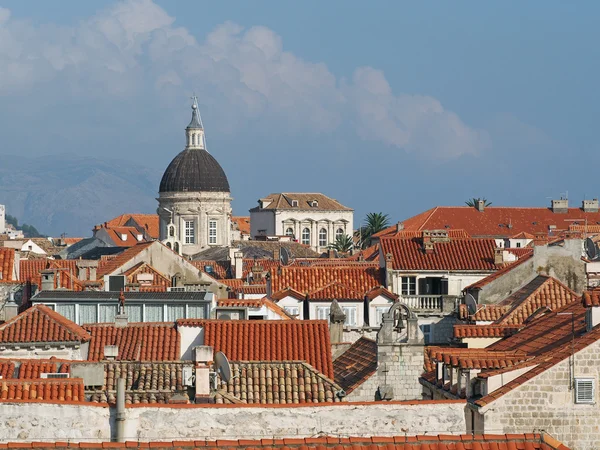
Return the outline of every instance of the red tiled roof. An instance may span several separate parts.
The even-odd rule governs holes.
[[[230,277],[233,274],[227,272],[230,271],[230,261],[201,260],[194,260],[189,262],[200,270],[208,274],[214,278],[220,280],[227,279],[229,274]],[[212,271],[206,271],[207,266],[212,266]]]
[[[115,246],[120,247],[131,247],[141,242],[145,242],[147,240],[143,239],[140,241],[137,238],[140,233],[135,227],[114,227],[110,228],[107,228],[106,231],[109,236],[112,240]],[[125,237],[125,240],[122,238]]]
[[[452,239],[448,242],[434,242],[432,253],[424,253],[422,239],[381,238],[380,242],[381,248],[384,255],[392,254],[392,269],[397,270],[461,270],[494,271],[500,268],[494,264],[496,244],[494,239]]]
[[[0,380],[0,401],[31,400],[47,400],[63,402],[83,402],[85,398],[83,380],[76,378],[69,378],[65,379],[59,379],[11,380]]]
[[[408,239],[417,238],[423,238],[423,230],[413,230],[403,229],[398,231],[395,225],[387,228],[376,234],[375,237],[392,237]],[[471,235],[466,231],[462,229],[449,229],[447,230],[449,238],[471,238]]]
[[[582,296],[583,304],[586,307],[596,307],[600,306],[600,289],[592,289],[594,290],[585,291]]]
[[[154,239],[159,239],[159,216],[156,214],[123,214],[107,222],[106,225],[111,228],[125,226],[129,222],[131,225],[130,219],[133,219],[141,228],[145,229],[150,236]]]
[[[479,289],[483,288],[484,286],[508,273],[520,265],[533,258],[533,252],[529,252],[514,262],[510,263],[499,270],[472,284],[466,287],[464,290]]]
[[[331,300],[335,299],[340,300],[363,300],[365,295],[366,294],[351,289],[343,284],[336,282],[332,282],[309,293],[308,296],[309,300]]]
[[[154,244],[155,241],[150,242],[140,243],[132,247],[128,248],[111,259],[107,259],[102,266],[99,265],[97,273],[97,278],[99,279],[106,275],[110,274],[139,254],[153,244]]]
[[[272,292],[276,292],[289,287],[301,293],[308,293],[334,282],[342,284],[355,291],[365,294],[372,289],[381,285],[383,274],[382,270],[369,263],[365,263],[351,266],[312,266],[308,267],[292,266],[287,266],[271,272]]]
[[[510,237],[510,239],[529,239],[533,240],[535,237],[533,234],[522,231],[522,232],[516,234]]]
[[[333,449],[338,450],[377,450],[381,449],[392,450],[525,450],[569,450],[569,448],[547,434],[532,434],[474,435],[470,434],[458,435],[436,435],[368,437],[335,437],[325,436],[305,438],[287,438],[252,440],[186,441],[160,442],[151,443],[150,446],[157,449],[250,449],[273,450],[289,450],[296,447],[305,450]],[[107,447],[102,443],[82,443],[40,442],[26,444],[19,442],[18,446],[22,448],[73,448],[83,450],[95,450],[99,447]],[[119,449],[138,448],[141,443],[132,441],[120,443],[111,442],[110,447]],[[8,447],[14,446],[9,442]]]
[[[289,210],[334,211],[353,211],[352,209],[344,206],[336,200],[319,193],[273,193],[262,198],[271,200],[271,202],[263,208],[255,207],[250,212],[265,210]],[[319,206],[312,206],[311,202],[316,200]],[[297,200],[297,206],[293,206],[292,201]]]
[[[271,295],[271,299],[275,301],[278,301],[286,297],[290,296],[295,298],[298,300],[303,300],[306,298],[306,294],[303,294],[291,288],[287,288],[279,291],[275,292]]]
[[[86,342],[90,340],[90,336],[83,328],[44,305],[40,304],[36,304],[30,308],[0,326],[0,342],[5,343],[75,342]]]
[[[362,337],[354,343],[343,353],[334,360],[333,364],[335,380],[347,393],[351,392],[362,384],[374,374],[377,369],[377,343],[373,340]]]
[[[469,316],[469,319],[473,321],[491,321],[493,322],[501,318],[510,308],[509,306],[503,306],[495,304],[488,305],[483,305],[478,309],[476,313]]]
[[[380,286],[373,289],[366,294],[366,297],[369,301],[372,300],[378,296],[383,296],[395,301],[399,299],[399,296],[390,291],[384,287]]]
[[[454,325],[454,337],[457,338],[479,337],[484,338],[500,338],[510,336],[518,332],[520,328],[518,326],[500,325]]]
[[[0,272],[1,274],[0,279],[0,283],[7,282],[18,281],[13,279],[13,270],[14,266],[15,250],[11,248],[0,247]]]
[[[196,326],[204,328],[204,345],[212,346],[215,352],[222,351],[231,361],[305,361],[330,378],[333,378],[333,370],[329,330],[327,321],[321,320],[295,320],[279,321],[260,320],[238,321],[192,319],[181,319],[177,321],[178,326]]]
[[[261,285],[255,284],[257,285],[244,285],[236,289],[239,293],[247,294],[252,295],[266,295],[266,285]]]
[[[216,304],[220,307],[237,307],[258,308],[262,307],[262,299],[219,299]]]
[[[579,208],[569,208],[567,213],[554,213],[550,208],[530,207],[486,207],[484,211],[480,213],[475,207],[461,206],[457,207],[449,206],[438,206],[403,221],[404,230],[462,229],[474,237],[491,237],[508,238],[522,232],[533,234],[542,233],[547,235],[551,224],[556,226],[555,232],[566,230],[574,224],[568,220],[581,219],[581,224],[586,217],[589,224],[600,222],[600,212],[585,212]],[[395,225],[375,235],[374,237],[383,236],[395,229]]]
[[[171,280],[163,274],[161,273],[149,264],[145,262],[140,262],[123,273],[127,276],[127,283],[139,283],[137,276],[140,274],[148,274],[153,276],[150,286],[142,284],[140,286],[140,291],[148,292],[148,288],[151,288],[153,292],[166,291],[166,288],[171,286]]]
[[[244,285],[244,280],[242,279],[219,279],[219,282],[228,286],[232,288],[232,292],[235,291],[240,288]]]
[[[246,235],[250,235],[250,217],[248,216],[232,216],[231,219],[237,226],[238,229],[241,233]]]
[[[533,253],[533,251],[534,251],[532,247],[522,247],[520,248],[505,248],[504,250],[514,255],[518,258],[523,258],[523,257]]]
[[[91,335],[88,357],[89,361],[104,360],[104,346],[109,345],[118,345],[118,355],[116,360],[121,361],[176,361],[180,359],[180,336],[172,322],[166,323],[130,323],[125,327],[117,327],[113,324],[89,324],[84,326]]]

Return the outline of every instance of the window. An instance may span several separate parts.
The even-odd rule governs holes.
[[[304,228],[302,232],[302,244],[310,245],[310,232],[309,228]]]
[[[320,320],[325,320],[329,321],[330,313],[330,307],[328,306],[318,306],[317,309],[317,319]]]
[[[516,248],[521,248],[521,243],[516,243]]]
[[[97,305],[93,304],[94,305],[80,304],[79,309],[79,320],[78,324],[82,325],[83,324],[93,323],[97,323]]]
[[[64,317],[71,321],[76,321],[75,312],[75,304],[58,304],[57,307],[57,312],[63,316]]]
[[[188,305],[188,318],[191,318],[202,319],[206,317],[205,312],[205,306],[203,305]]]
[[[170,249],[172,249],[172,244],[169,242],[167,242],[166,246]]]
[[[107,323],[114,322],[117,311],[117,305],[99,305],[99,323]]]
[[[184,319],[185,317],[185,305],[167,305],[167,314],[166,321],[170,322],[173,321],[180,319]]]
[[[175,227],[173,226],[169,226],[169,235],[170,237],[174,237],[175,231]]]
[[[402,295],[416,295],[416,277],[402,277]]]
[[[142,322],[142,305],[127,305],[126,303],[125,308],[125,313],[127,314],[128,318],[128,322],[134,323],[135,322]]]
[[[424,324],[426,325],[421,325],[419,326],[424,336],[424,342],[426,345],[430,342],[431,332],[431,324]]]
[[[293,236],[294,234],[294,232],[292,228],[291,227],[286,229],[285,234],[287,236]]]
[[[291,205],[292,203],[292,207],[298,207],[298,200],[292,200]]]
[[[174,243],[174,248],[173,248],[176,253],[179,253],[179,243],[177,242]]]
[[[575,403],[586,404],[590,404],[595,403],[595,393],[594,378],[575,378]]]
[[[185,243],[188,244],[194,244],[195,242],[195,224],[193,220],[186,220],[185,222],[184,220],[185,234]]]
[[[344,234],[344,230],[342,228],[338,228],[336,231],[336,239],[342,237]]]
[[[375,325],[377,326],[381,326],[383,321],[383,315],[387,313],[391,307],[387,306],[377,306],[375,309]]]
[[[299,307],[295,306],[285,306],[284,308],[287,313],[292,316],[299,316]]]
[[[144,322],[163,322],[163,305],[145,305],[145,315]]]
[[[325,247],[327,244],[327,231],[325,228],[321,228],[319,232],[319,246],[321,247]]]
[[[209,221],[209,244],[216,244],[217,242],[217,221],[213,220]]]
[[[346,317],[344,325],[349,326],[356,326],[357,322],[356,313],[357,315],[357,308],[352,306],[343,306],[342,309]]]

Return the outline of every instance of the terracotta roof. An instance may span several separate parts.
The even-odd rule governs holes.
[[[499,267],[494,264],[494,257],[496,246],[495,239],[452,239],[448,242],[434,242],[433,253],[425,253],[423,249],[422,239],[381,238],[380,243],[383,255],[392,254],[392,266],[393,270],[458,270],[481,271],[497,271]]]
[[[104,346],[109,345],[118,345],[118,352],[117,361],[178,361],[180,356],[180,336],[172,322],[164,323],[147,323],[130,323],[125,327],[116,327],[112,324],[89,324],[84,326],[92,336],[89,346],[88,361],[104,360]]]
[[[148,288],[152,288],[152,291],[166,291],[166,288],[171,287],[171,282],[170,278],[161,273],[149,264],[145,262],[140,262],[123,273],[127,276],[127,283],[139,283],[138,276],[141,274],[152,275],[152,280],[149,286],[142,284],[140,286],[140,290],[148,291]]]
[[[11,319],[0,326],[0,343],[25,343],[58,342],[86,342],[90,340],[90,335],[83,328],[44,305],[40,304],[36,304],[22,313]]]
[[[168,403],[176,393],[181,398],[189,400],[187,393],[187,389],[183,384],[183,366],[193,367],[190,363],[174,362],[149,362],[145,363],[135,362],[108,362],[103,364],[104,376],[104,383],[101,389],[85,391],[90,395],[90,402],[116,403],[116,390],[117,380],[120,376],[126,380],[125,391],[125,401],[130,404],[163,403]]]
[[[510,239],[529,239],[533,240],[535,237],[533,234],[522,231],[522,232],[516,234],[510,237]]]
[[[600,222],[600,212],[585,212],[579,208],[569,208],[567,213],[554,213],[550,208],[536,207],[503,207],[489,206],[481,213],[475,207],[461,206],[438,206],[403,221],[404,230],[462,229],[474,237],[495,237],[508,238],[522,232],[533,234],[541,233],[548,234],[550,225],[556,225],[556,232],[560,230],[566,230],[573,224],[567,220],[587,218],[589,224],[594,224]],[[396,227],[394,225],[374,236],[384,235]]]
[[[515,268],[529,260],[533,257],[533,252],[529,252],[524,255],[516,261],[508,264],[503,267],[499,270],[472,284],[463,289],[467,291],[473,289],[480,289],[495,280],[510,272]]]
[[[336,394],[341,388],[330,379],[305,362],[288,361],[274,362],[235,362],[231,364],[234,377],[227,383],[220,382],[220,389],[224,390],[230,396],[217,395],[216,403],[232,403],[226,399],[232,396],[244,403],[253,404],[297,404],[335,402],[342,401]]]
[[[308,299],[317,301],[324,300],[332,300],[334,299],[343,301],[344,300],[363,300],[365,296],[365,293],[356,291],[341,283],[333,282],[312,291],[308,295]]]
[[[520,248],[504,248],[504,250],[514,255],[518,258],[523,258],[523,257],[533,253],[533,247],[522,247]]]
[[[59,238],[64,242],[66,246],[69,246],[74,244],[84,239],[85,238],[77,237],[65,237],[63,238]]]
[[[395,301],[399,299],[399,296],[390,291],[384,287],[383,286],[379,286],[379,287],[374,288],[367,293],[366,297],[369,301],[372,300],[378,296],[383,296]]]
[[[231,293],[229,294],[235,296],[235,291],[240,288],[244,285],[244,280],[242,279],[220,279],[219,281],[223,284],[228,285],[231,289]]]
[[[532,358],[532,356],[518,350],[502,351],[490,351],[489,347],[484,349],[474,348],[453,348],[449,347],[430,351],[430,357],[432,361],[436,361],[462,368],[483,369],[493,369],[510,367],[518,363]]]
[[[287,266],[271,272],[272,293],[290,287],[301,293],[308,293],[334,282],[340,283],[355,291],[365,294],[372,289],[381,285],[383,280],[383,271],[371,264],[367,263],[362,265],[344,266],[313,266],[307,267]]]
[[[131,247],[141,242],[145,242],[147,239],[138,240],[137,236],[141,234],[135,227],[113,227],[109,228],[106,228],[106,232],[113,242],[115,246],[120,247]],[[124,235],[125,239],[122,239]]]
[[[335,380],[347,393],[351,392],[362,384],[374,374],[377,368],[377,343],[373,340],[362,337],[354,343],[343,353],[335,359],[333,364],[335,376]]]
[[[220,299],[216,301],[218,307],[238,307],[257,308],[261,308],[263,305],[262,299]]]
[[[0,273],[2,274],[0,278],[0,283],[6,282],[17,281],[13,279],[13,270],[14,266],[15,250],[11,248],[0,247]]]
[[[97,278],[99,279],[106,275],[110,274],[139,254],[153,244],[154,244],[155,240],[151,242],[139,243],[132,247],[128,248],[111,259],[107,259],[103,265],[98,267]]]
[[[250,235],[250,217],[248,216],[232,216],[231,218],[232,222],[236,225],[238,230],[244,235]]]
[[[506,306],[494,304],[487,305],[481,305],[476,312],[476,313],[469,316],[469,319],[473,321],[489,321],[494,322],[500,319],[511,308],[507,304]]]
[[[306,298],[306,294],[303,294],[291,288],[287,288],[279,291],[275,292],[271,295],[271,299],[275,301],[278,301],[286,297],[290,296],[295,298],[298,300],[303,300]]]
[[[267,205],[263,208],[257,207],[250,210],[252,212],[256,212],[262,210],[300,210],[323,211],[353,211],[352,209],[344,206],[337,201],[320,193],[273,193],[260,199],[270,199],[271,203]],[[316,200],[319,206],[311,206],[311,202]],[[292,206],[292,200],[298,201],[298,206]]]
[[[376,237],[392,237],[408,239],[417,238],[423,238],[423,230],[410,230],[406,229],[398,230],[396,225],[392,225],[394,226],[389,227],[374,235]],[[471,235],[466,231],[462,229],[447,229],[448,235],[451,238],[471,238]]]
[[[266,295],[267,290],[266,292],[267,286],[264,284],[258,284],[254,285],[243,285],[235,290],[239,293],[253,295]]]
[[[592,289],[594,290],[585,291],[582,296],[583,304],[586,307],[596,307],[600,306],[600,289]]]
[[[278,321],[260,320],[238,321],[192,319],[181,319],[177,321],[178,326],[198,326],[204,328],[204,345],[212,346],[215,352],[222,351],[231,361],[305,361],[329,378],[333,378],[333,370],[329,330],[327,321],[321,320],[296,320]]]
[[[288,450],[299,448],[306,450],[333,449],[338,450],[377,450],[381,449],[394,450],[472,450],[569,450],[569,448],[547,434],[535,434],[508,434],[496,435],[492,434],[478,435],[467,434],[461,435],[436,435],[368,437],[335,437],[325,436],[305,438],[287,438],[252,440],[239,440],[154,442],[150,444],[152,448],[161,449],[214,449],[218,448],[243,449]],[[18,446],[22,448],[75,448],[83,450],[96,450],[99,446],[106,447],[103,443],[45,442],[25,443],[19,442]],[[110,442],[110,448],[126,449],[140,447],[140,442],[131,441],[122,443]],[[9,442],[8,447],[18,447]]]
[[[85,400],[83,379],[68,378],[63,379],[7,380],[0,380],[0,401],[31,400],[47,400],[63,402],[82,402]]]
[[[502,325],[454,325],[454,337],[458,338],[480,337],[483,338],[500,338],[510,336],[518,332],[520,328],[518,326]]]
[[[156,214],[123,214],[107,222],[107,226],[112,228],[124,226],[129,223],[131,219],[137,223],[141,228],[145,229],[150,236],[155,239],[159,239],[159,216]]]
[[[230,261],[201,260],[193,260],[189,262],[200,270],[208,274],[214,278],[219,280],[223,280],[233,275],[230,269],[231,266]],[[206,270],[209,266],[213,270]]]

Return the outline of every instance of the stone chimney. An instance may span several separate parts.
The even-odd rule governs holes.
[[[273,260],[278,261],[280,261],[281,255],[280,247],[279,249],[278,247],[273,250]]]
[[[403,222],[399,221],[398,223],[397,221],[396,228],[396,232],[400,232],[400,231],[404,230],[404,226]]]
[[[477,211],[482,212],[484,212],[485,208],[485,201],[480,199],[479,199],[476,204],[475,206],[476,206]]]
[[[45,270],[41,271],[41,291],[49,291],[54,290],[55,282],[55,275],[56,275],[54,270],[46,269],[48,270]]]
[[[502,248],[495,248],[494,251],[494,264],[496,265],[500,265],[504,264],[504,249]]]
[[[392,270],[394,261],[393,254],[391,253],[387,253],[386,256],[385,266],[386,270]]]
[[[434,253],[434,241],[433,241],[431,233],[429,231],[425,230],[424,232],[423,230],[422,240],[423,244],[422,248],[423,252],[427,254],[431,254]]]
[[[337,344],[343,342],[343,329],[346,318],[346,316],[343,311],[338,302],[334,299],[330,306],[330,322],[329,326],[330,332],[330,338],[331,344]]]
[[[562,199],[562,198],[559,200],[552,200],[551,203],[551,210],[555,213],[567,213],[568,211],[568,199]]]
[[[243,253],[240,251],[236,251],[234,254],[233,262],[234,268],[234,278],[239,279],[243,278]]]
[[[14,292],[12,292],[11,291],[9,300],[5,303],[4,308],[4,320],[6,321],[10,320],[18,315],[18,306],[15,301],[14,298]]]
[[[595,198],[591,200],[583,200],[582,203],[582,208],[584,212],[590,212],[597,213],[599,210],[599,202],[597,198]]]
[[[213,359],[213,347],[209,346],[194,346],[195,374],[195,403],[209,403],[210,401],[211,384],[210,375],[210,369]]]

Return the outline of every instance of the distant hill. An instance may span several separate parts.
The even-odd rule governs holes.
[[[69,236],[90,236],[92,227],[96,224],[126,212],[137,213],[154,213],[157,206],[156,197],[161,174],[159,170],[155,170],[127,161],[112,161],[68,155],[57,155],[52,157],[26,158],[15,156],[2,156],[0,167],[0,204],[6,204],[7,213],[18,218],[21,223],[34,224],[41,234],[58,236],[65,232]]]

